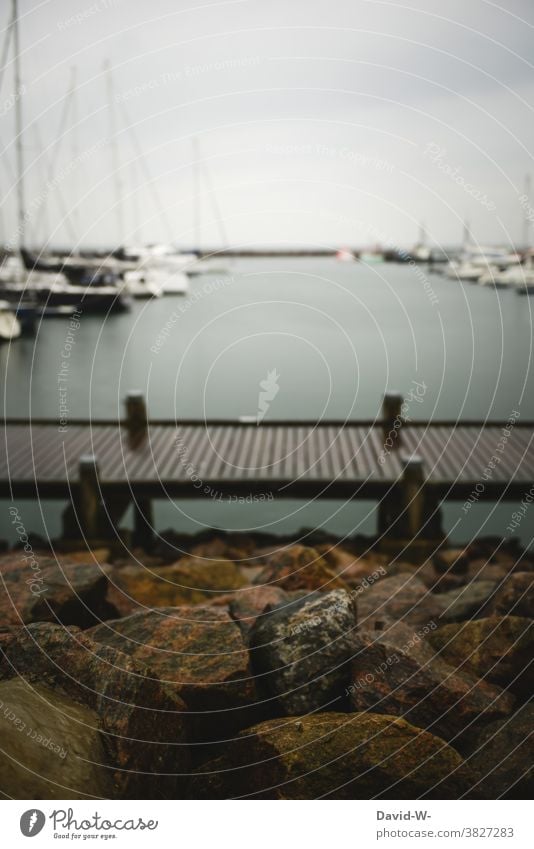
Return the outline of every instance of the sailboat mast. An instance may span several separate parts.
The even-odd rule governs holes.
[[[16,144],[17,178],[18,225],[18,236],[19,250],[25,247],[25,227],[26,223],[25,214],[24,169],[24,160],[22,140],[23,121],[21,96],[22,92],[20,66],[20,47],[17,0],[13,0],[13,22],[14,56],[15,98]]]
[[[124,244],[125,233],[122,191],[122,184],[120,172],[120,162],[117,138],[117,126],[114,93],[114,88],[111,65],[108,60],[105,64],[108,101],[111,152],[113,176],[115,188],[115,205],[117,220],[117,236],[119,244]]]
[[[530,248],[530,230],[531,226],[528,214],[524,213],[523,220],[523,249],[528,251]],[[531,185],[531,179],[530,174],[525,174],[524,191],[524,195],[528,203],[530,204]]]
[[[193,193],[194,197],[194,250],[200,253],[201,229],[201,200],[200,193],[201,189],[200,176],[200,148],[198,138],[193,137],[192,141],[193,153],[194,181]]]

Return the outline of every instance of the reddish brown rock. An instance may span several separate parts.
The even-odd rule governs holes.
[[[39,558],[33,553],[13,552],[0,558],[0,572],[4,581],[0,591],[0,618],[3,626],[17,627],[23,624],[40,621],[59,622],[66,625],[77,625],[83,628],[89,627],[102,620],[115,616],[117,612],[106,600],[109,567],[90,563],[71,563],[64,561],[59,565],[54,558]]]
[[[510,573],[512,569],[499,563],[492,562],[482,559],[470,561],[467,572],[467,580],[487,580],[499,583],[503,581]]]
[[[328,591],[338,588],[347,589],[347,584],[332,571],[315,549],[297,545],[279,550],[276,554],[268,556],[266,568],[256,577],[254,583],[260,585],[273,585],[288,591],[304,589],[311,591]]]
[[[387,564],[387,559],[383,554],[371,553],[364,555],[354,554],[340,546],[323,545],[316,548],[331,569],[350,586],[358,585],[361,580],[374,573],[385,574],[385,568]]]
[[[440,657],[454,668],[510,689],[518,695],[527,698],[533,696],[532,675],[532,660],[534,656],[534,623],[530,618],[511,617],[492,617],[447,625],[439,628],[429,635],[429,641]]]
[[[411,636],[402,644],[398,638],[389,640],[387,632],[377,637],[375,633],[362,631],[358,635],[359,644],[352,665],[352,680],[347,690],[354,710],[397,715],[448,740],[453,741],[476,723],[486,722],[509,715],[514,700],[500,689],[466,674],[460,675],[436,657],[431,647],[421,640],[416,644]],[[429,629],[424,639],[431,633]]]
[[[450,572],[460,574],[466,573],[469,563],[469,551],[467,548],[459,549],[454,549],[441,549],[434,554],[433,559],[433,563],[437,571],[441,573]]]
[[[534,572],[513,572],[496,591],[492,601],[491,611],[497,615],[509,615],[534,618]]]
[[[225,594],[247,585],[247,580],[235,563],[228,560],[201,560],[185,558],[174,564],[153,569],[131,566],[114,569],[109,579],[131,604],[150,609],[154,608],[206,603],[211,601],[218,595]]]
[[[277,586],[255,586],[245,589],[228,597],[230,614],[239,626],[247,639],[254,625],[266,610],[284,602],[284,600],[290,601],[290,596]]]
[[[194,545],[190,550],[190,554],[196,558],[205,558],[209,560],[227,559],[238,562],[246,562],[247,558],[251,556],[256,547],[256,543],[253,537],[246,535],[234,534],[230,534],[225,537],[216,537],[211,540]]]
[[[374,799],[459,798],[472,784],[472,777],[459,754],[440,739],[395,717],[372,714],[317,713],[264,722],[242,732],[221,757],[204,765],[190,783],[190,797],[212,799],[246,798],[265,799]]]
[[[423,582],[414,575],[404,573],[393,577],[383,579],[372,585],[358,595],[358,619],[361,626],[372,630],[376,623],[391,620],[401,620],[413,626],[426,624],[439,618],[442,608],[436,596],[430,592]]]
[[[534,795],[534,747],[532,743],[532,730],[534,726],[534,705],[526,704],[512,717],[490,723],[470,736],[465,754],[466,760],[475,777],[474,790],[479,798],[494,800],[499,798],[531,800]]]
[[[195,740],[224,739],[225,735],[250,722],[250,709],[255,700],[255,688],[249,665],[249,655],[239,628],[226,611],[212,606],[162,608],[130,616],[102,624],[89,632],[95,641],[111,646],[141,662],[183,699],[188,704]]]
[[[100,733],[113,781],[113,795],[117,798],[174,798],[171,794],[183,792],[184,780],[181,774],[188,771],[190,761],[188,743],[186,705],[141,664],[113,648],[97,644],[84,632],[46,623],[30,625],[26,628],[0,634],[0,679],[5,681],[15,678],[42,685],[65,695],[96,713],[101,724]]]

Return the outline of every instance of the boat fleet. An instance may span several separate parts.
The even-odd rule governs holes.
[[[448,264],[444,273],[447,278],[476,283],[482,286],[514,290],[519,294],[527,295],[534,294],[534,250],[528,249],[521,253],[513,252],[502,249],[477,247],[471,247],[464,250],[459,257]]]
[[[36,254],[24,249],[17,253],[5,255],[0,266],[0,340],[11,340],[27,333],[32,333],[39,319],[67,315],[81,309],[86,314],[99,314],[108,315],[129,310],[133,299],[150,299],[170,295],[185,295],[189,290],[189,277],[207,273],[219,273],[227,269],[215,268],[212,260],[199,258],[196,253],[179,252],[170,247],[158,245],[141,248],[126,247],[104,256],[45,254]]]

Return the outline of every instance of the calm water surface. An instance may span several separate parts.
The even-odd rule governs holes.
[[[229,262],[228,273],[194,278],[189,297],[167,297],[151,302],[136,301],[131,313],[105,318],[83,315],[70,347],[67,405],[70,417],[112,418],[121,415],[123,397],[129,389],[143,389],[154,417],[232,417],[257,414],[260,383],[275,369],[279,388],[265,419],[371,418],[380,414],[381,397],[386,389],[397,389],[408,395],[416,383],[425,387],[421,401],[410,405],[412,418],[505,418],[518,409],[522,419],[534,419],[532,340],[534,299],[454,281],[407,266],[340,263],[334,260],[268,259]],[[277,534],[320,525],[339,534],[374,531],[374,504],[323,502],[308,504],[287,501],[241,507],[208,501],[157,503],[156,526],[194,531],[206,526],[233,528],[262,527]],[[35,340],[25,339],[0,349],[4,405],[7,416],[59,417],[58,376],[69,328],[67,318],[44,321]],[[478,506],[460,521],[452,536],[464,540],[476,533],[501,533],[510,519],[512,505]],[[54,535],[59,532],[59,505],[23,505],[27,527]],[[450,529],[461,516],[460,505],[447,505],[444,516]],[[521,534],[525,542],[533,535],[534,513],[522,521]],[[0,534],[8,537],[7,505],[3,504]]]

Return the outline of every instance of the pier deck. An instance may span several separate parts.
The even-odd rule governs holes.
[[[401,422],[393,416],[399,404],[384,407],[388,415],[379,421],[266,422],[244,421],[148,421],[143,399],[132,394],[124,421],[71,421],[63,427],[52,421],[5,420],[3,429],[5,450],[0,461],[0,497],[7,499],[63,499],[72,504],[78,527],[97,535],[98,513],[104,510],[114,523],[132,501],[143,512],[144,522],[149,522],[149,502],[158,498],[237,497],[363,499],[380,501],[383,527],[394,521],[391,505],[401,503],[410,515],[409,528],[414,534],[443,499],[521,500],[534,482],[534,422]]]

